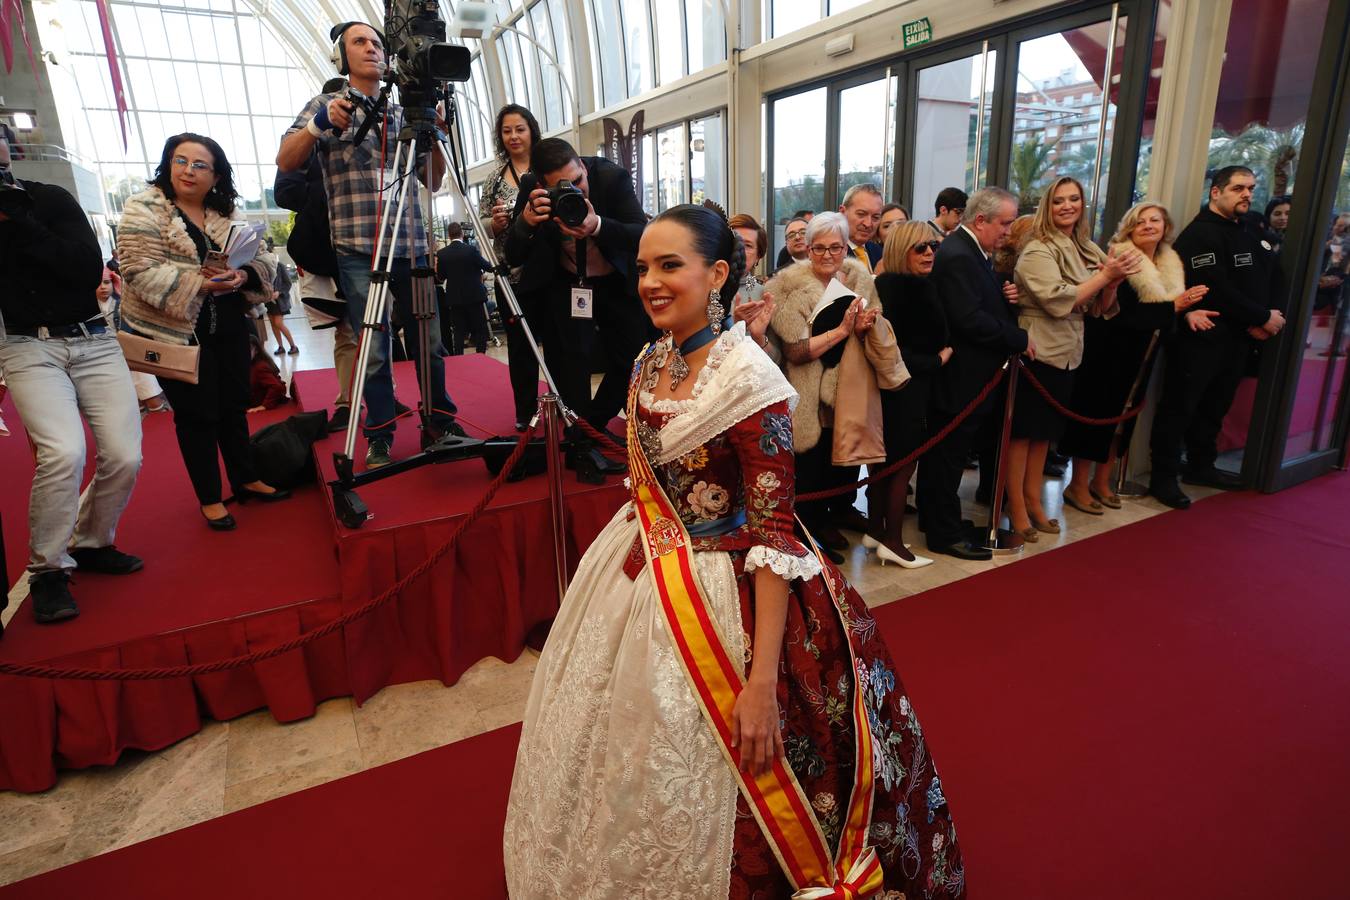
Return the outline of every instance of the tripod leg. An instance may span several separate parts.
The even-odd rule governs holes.
[[[357,360],[353,370],[351,406],[352,412],[344,446],[344,455],[349,470],[354,457],[361,405],[374,341],[382,339],[382,333],[388,330],[385,323],[388,310],[388,283],[389,271],[398,243],[398,224],[405,203],[411,165],[408,166],[396,192],[390,191],[386,195],[378,232],[373,264],[359,339]],[[393,170],[397,171],[406,151],[408,164],[412,162],[411,152],[401,142],[394,153]],[[394,213],[390,215],[390,205],[396,205]]]

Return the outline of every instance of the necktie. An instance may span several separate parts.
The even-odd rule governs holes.
[[[853,248],[854,255],[865,265],[870,266],[870,261],[867,253],[865,247],[861,245],[858,245]]]

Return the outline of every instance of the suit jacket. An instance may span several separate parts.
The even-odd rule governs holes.
[[[455,240],[440,249],[436,255],[436,279],[444,284],[447,302],[451,306],[486,304],[486,291],[481,279],[482,273],[491,271],[491,265],[477,250],[461,240]]]
[[[880,261],[883,254],[883,245],[875,241],[867,241],[862,245],[868,257],[869,263],[869,270],[874,270]],[[851,257],[856,259],[852,244],[850,244],[846,252]]]
[[[937,252],[931,277],[946,315],[953,355],[949,363],[940,370],[933,396],[934,409],[947,414],[955,413],[973,398],[1010,355],[1027,349],[1028,334],[1017,326],[1013,309],[1002,293],[1002,282],[985,258],[979,245],[963,228],[957,228],[945,239]]]
[[[647,218],[640,205],[627,170],[608,160],[597,157],[580,157],[586,169],[590,201],[601,222],[600,232],[592,237],[603,256],[622,277],[629,293],[636,295],[636,252]],[[522,266],[520,289],[527,291],[539,290],[559,280],[570,281],[575,277],[561,265],[563,236],[555,224],[548,222],[532,229],[521,214],[531,192],[541,185],[534,172],[523,176],[505,243],[506,257],[511,266]]]

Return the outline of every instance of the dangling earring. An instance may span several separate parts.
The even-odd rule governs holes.
[[[721,333],[723,320],[727,314],[721,302],[721,295],[719,290],[715,288],[709,294],[706,312],[712,332],[715,336]]]

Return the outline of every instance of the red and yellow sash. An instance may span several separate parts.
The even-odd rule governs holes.
[[[740,749],[730,745],[734,706],[745,684],[740,664],[729,656],[695,572],[690,537],[645,456],[637,432],[637,398],[643,367],[640,362],[631,385],[628,407],[629,468],[635,507],[644,537],[642,542],[654,585],[677,656],[705,718],[737,780],[740,789],[799,900],[852,900],[870,896],[883,887],[882,868],[874,850],[866,845],[873,800],[873,744],[864,701],[863,682],[853,641],[849,641],[854,673],[855,777],[839,847],[832,860],[826,837],[801,786],[785,760],[776,758],[770,771],[753,777],[740,770]],[[822,576],[849,635],[848,618],[840,604],[836,575],[827,566]]]

